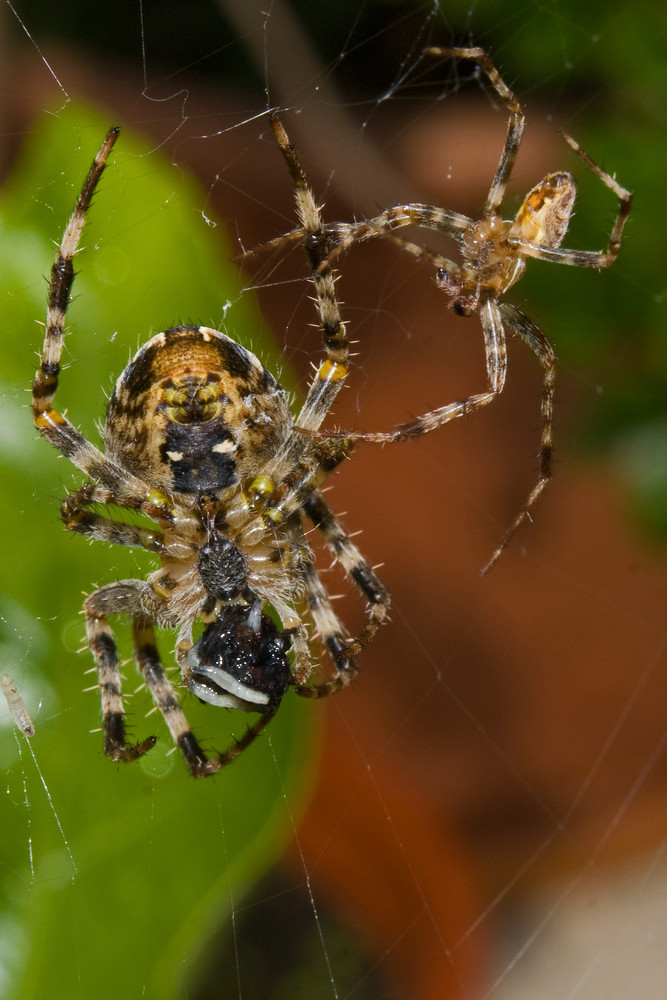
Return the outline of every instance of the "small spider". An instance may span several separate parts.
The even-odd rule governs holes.
[[[318,251],[316,237],[309,249],[318,312],[326,356],[314,375],[299,415],[293,419],[285,392],[254,355],[221,331],[184,325],[157,334],[143,346],[121,374],[107,408],[102,452],[52,406],[58,383],[65,322],[74,275],[73,263],[91,199],[120,130],[110,129],[86,177],[52,268],[43,350],[33,386],[34,421],[41,434],[91,479],[63,502],[61,513],[67,529],[92,539],[145,549],[159,557],[162,565],[145,580],[131,579],[108,584],[86,598],[84,605],[88,642],[97,667],[102,706],[105,754],[117,761],[135,760],[157,742],[152,735],[133,745],[127,741],[117,648],[108,622],[111,615],[127,615],[132,623],[135,662],[193,776],[208,776],[236,758],[271,720],[289,686],[307,698],[328,695],[348,685],[359,669],[355,658],[385,620],[390,595],[325,503],[318,487],[353,448],[341,437],[330,439],[317,433],[347,375],[348,340],[339,315],[331,269],[322,265],[330,244]],[[259,713],[259,719],[227,750],[208,759],[188,725],[175,692],[162,667],[155,640],[155,627],[177,629],[176,657],[186,689],[210,705]],[[314,525],[337,561],[368,602],[367,619],[357,638],[349,638],[317,573],[305,533],[307,521]],[[315,232],[322,228],[296,156],[285,138],[283,151],[295,181],[301,223]],[[307,685],[312,665],[304,613],[333,665],[330,676],[318,685]],[[155,529],[115,520],[113,508],[140,511],[155,522]],[[199,621],[204,627],[198,638],[192,632]]]
[[[525,197],[514,219],[504,221],[499,212],[523,133],[525,117],[516,98],[503,81],[487,53],[479,48],[428,48],[426,55],[473,60],[484,72],[508,111],[509,119],[504,147],[480,218],[476,220],[442,207],[416,203],[392,207],[371,219],[353,223],[325,224],[320,240],[333,248],[318,267],[329,268],[335,258],[354,243],[385,235],[404,249],[436,266],[436,283],[449,299],[449,307],[460,316],[479,315],[483,328],[487,377],[486,391],[438,408],[386,432],[368,433],[341,432],[347,442],[391,443],[426,434],[452,420],[475,411],[491,402],[504,388],[507,367],[506,332],[516,333],[535,353],[544,371],[541,411],[542,426],[538,480],[504,538],[482,572],[491,568],[549,481],[552,468],[552,420],[556,357],[549,341],[532,320],[515,306],[501,300],[506,292],[520,279],[529,257],[580,267],[608,268],[618,256],[623,228],[631,207],[632,195],[596,164],[568,134],[563,136],[573,150],[619,199],[619,208],[606,250],[584,251],[561,248],[573,209],[577,186],[571,173],[562,171],[548,174]],[[456,239],[462,259],[458,264],[425,248],[393,236],[394,231],[410,225],[444,233]],[[278,247],[283,243],[313,238],[304,225],[258,249]]]

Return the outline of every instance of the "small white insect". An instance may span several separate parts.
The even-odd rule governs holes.
[[[17,686],[9,674],[3,674],[0,682],[8,707],[17,726],[26,737],[32,737],[35,733],[35,728],[26,707],[20,692]]]

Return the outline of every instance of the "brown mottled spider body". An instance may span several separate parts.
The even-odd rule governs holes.
[[[119,378],[107,409],[104,438],[106,455],[156,488],[179,493],[206,493],[246,478],[258,462],[268,462],[288,434],[292,420],[285,394],[255,356],[224,335],[203,328],[181,327],[154,336],[137,354]]]
[[[74,273],[73,264],[89,203],[119,130],[110,130],[89,172],[62,241],[52,272],[43,354],[33,385],[34,420],[41,433],[92,480],[64,501],[61,514],[67,529],[94,539],[146,549],[158,556],[162,565],[145,580],[123,580],[100,588],[84,604],[88,640],[98,670],[106,753],[115,760],[135,760],[155,744],[153,735],[133,746],[127,741],[118,654],[108,618],[121,614],[131,618],[135,661],[193,776],[210,775],[235,758],[270,721],[290,685],[302,696],[321,697],[345,687],[359,670],[354,656],[369,642],[386,616],[390,595],[326,505],[317,487],[352,450],[350,442],[316,433],[346,376],[347,336],[338,314],[332,275],[327,269],[313,281],[326,355],[315,374],[297,419],[291,415],[286,394],[254,355],[225,334],[205,327],[181,326],[158,334],[140,349],[119,378],[107,409],[102,453],[52,406],[59,378],[65,318]],[[259,720],[231,748],[208,759],[194,736],[162,666],[155,640],[155,627],[177,629],[176,655],[185,687],[207,704],[259,713]],[[316,526],[330,550],[369,604],[368,620],[356,640],[347,635],[318,576],[306,537],[308,523]],[[331,677],[318,685],[306,685],[312,669],[306,618],[332,663]],[[154,530],[115,519],[113,512],[125,508],[140,511],[155,522]],[[307,197],[299,202],[300,213],[316,230],[320,214]],[[300,171],[294,152],[285,152],[292,173]],[[195,642],[194,629],[199,621],[205,628]],[[267,609],[271,608],[281,621],[277,626]]]

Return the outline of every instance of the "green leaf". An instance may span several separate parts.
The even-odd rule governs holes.
[[[305,797],[310,773],[303,763],[312,742],[313,706],[289,694],[271,727],[235,764],[213,779],[193,781],[179,756],[169,753],[169,737],[159,713],[146,718],[151,700],[127,663],[126,706],[134,739],[156,732],[160,743],[142,762],[118,767],[101,754],[99,692],[82,693],[96,678],[83,678],[92,661],[82,647],[81,592],[120,578],[145,575],[153,564],[146,554],[86,543],[64,532],[57,513],[64,490],[80,484],[82,477],[35,434],[26,402],[41,340],[47,289],[45,278],[85,173],[111,122],[96,112],[70,104],[56,115],[44,117],[7,185],[0,206],[2,224],[0,294],[3,307],[0,432],[0,514],[5,530],[0,568],[1,664],[22,690],[37,731],[29,746],[0,706],[0,761],[5,773],[0,964],[0,992],[17,1000],[36,998],[182,996],[183,982],[196,978],[196,957],[248,888],[277,857]],[[123,131],[97,191],[83,239],[65,349],[67,362],[57,402],[95,443],[111,385],[137,347],[156,331],[184,322],[195,322],[223,329],[267,360],[268,345],[252,302],[245,296],[223,232],[205,220],[206,196],[184,172],[137,137]],[[222,750],[249,725],[245,715],[206,707],[184,692],[185,713],[205,746]],[[161,640],[165,666],[173,662],[173,633]],[[126,625],[117,630],[123,655],[130,657]]]

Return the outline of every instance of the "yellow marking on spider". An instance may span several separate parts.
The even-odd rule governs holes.
[[[318,378],[322,381],[327,382],[340,380],[347,375],[348,370],[345,364],[327,359],[321,366],[318,372]]]
[[[40,429],[43,428],[57,426],[62,426],[67,424],[67,420],[56,410],[50,408],[47,410],[43,411],[40,415],[35,417],[35,426]]]
[[[149,504],[162,509],[168,509],[170,506],[170,502],[167,496],[159,491],[153,490],[147,494],[146,500]]]
[[[275,484],[272,478],[267,475],[261,474],[254,479],[250,484],[248,488],[248,492],[261,496],[269,496],[274,492]]]
[[[543,227],[538,224],[528,206],[524,206],[517,216],[517,220],[521,229],[521,236],[527,241],[539,245],[542,241],[544,233]]]

